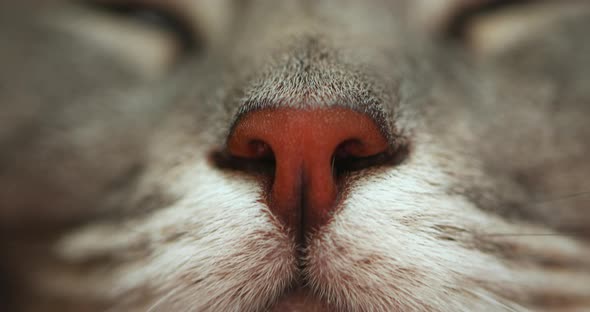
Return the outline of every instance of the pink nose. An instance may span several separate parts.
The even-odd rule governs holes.
[[[357,159],[364,158],[386,152],[389,143],[372,118],[366,115],[349,109],[341,108],[306,109],[278,108],[251,112],[239,119],[228,140],[229,153],[236,157],[254,160],[274,158],[275,164],[274,177],[268,203],[271,210],[286,226],[295,231],[317,229],[326,224],[330,219],[339,195],[339,189],[334,170],[334,160],[339,159]]]

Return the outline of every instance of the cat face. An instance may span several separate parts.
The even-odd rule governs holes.
[[[6,81],[9,103],[22,103],[26,109],[11,108],[10,113],[21,118],[0,135],[11,151],[1,162],[4,168],[0,185],[12,185],[0,210],[7,239],[1,242],[8,252],[0,267],[7,285],[8,303],[21,310],[156,311],[538,311],[584,310],[590,306],[590,255],[585,174],[590,168],[586,163],[590,93],[582,82],[590,74],[579,51],[589,50],[583,33],[590,14],[586,5],[547,8],[541,5],[520,8],[533,17],[552,11],[563,29],[550,29],[526,19],[525,41],[510,45],[506,33],[496,40],[504,45],[466,48],[431,26],[454,23],[443,7],[426,23],[419,2],[373,1],[259,1],[238,3],[130,1],[125,8],[104,0],[97,8],[50,4],[46,13],[32,12],[30,8],[6,5],[13,12],[43,17],[16,22],[28,48],[6,48],[6,59],[26,64],[20,50],[34,51],[24,73]],[[127,19],[138,5],[168,12],[157,28],[132,23]],[[507,23],[501,10],[491,31],[478,30],[489,21],[476,15],[465,29],[475,43]],[[553,38],[572,51],[553,50],[545,38]],[[39,97],[26,98],[27,83],[38,86]],[[47,44],[34,40],[44,31]],[[143,11],[142,22],[155,20]],[[530,56],[521,54],[533,48],[539,53]],[[549,200],[567,196],[555,206]]]

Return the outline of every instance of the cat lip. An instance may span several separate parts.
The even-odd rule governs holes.
[[[274,312],[297,312],[301,311],[318,312],[328,312],[332,311],[321,301],[311,294],[308,289],[302,288],[297,288],[289,291],[285,294],[271,307],[269,311]]]

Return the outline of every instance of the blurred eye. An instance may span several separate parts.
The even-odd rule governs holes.
[[[518,7],[527,2],[526,0],[484,0],[482,1],[478,1],[468,2],[464,4],[460,2],[457,6],[457,10],[451,14],[448,24],[446,26],[446,32],[449,37],[460,39],[465,39],[470,29],[479,18],[509,9],[514,7]]]
[[[196,53],[202,48],[195,31],[188,20],[184,20],[179,12],[165,1],[135,0],[94,0],[79,2],[59,11],[53,19],[54,23],[63,31],[74,35],[76,40],[88,44],[90,48],[118,61],[145,78],[157,78],[164,75],[189,54]]]
[[[574,18],[578,15],[588,11],[588,3],[575,1],[542,1],[520,0],[483,0],[477,1],[457,0],[456,9],[451,13],[445,28],[447,37],[454,39],[462,43],[478,55],[498,55],[504,52],[517,47],[522,43],[537,38],[542,38],[549,32],[568,19]]]
[[[134,22],[140,25],[163,31],[175,37],[174,39],[180,44],[184,52],[191,52],[199,48],[199,44],[197,37],[189,23],[177,12],[170,6],[167,7],[165,1],[158,2],[154,1],[149,2],[140,0],[130,1],[96,0],[88,2],[88,5],[107,14]]]

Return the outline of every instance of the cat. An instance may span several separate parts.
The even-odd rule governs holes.
[[[582,2],[482,1],[354,1],[226,0],[180,1],[133,0],[53,1],[38,3],[24,1],[0,4],[0,98],[2,103],[0,135],[0,310],[12,311],[590,311],[590,39],[590,6]]]

